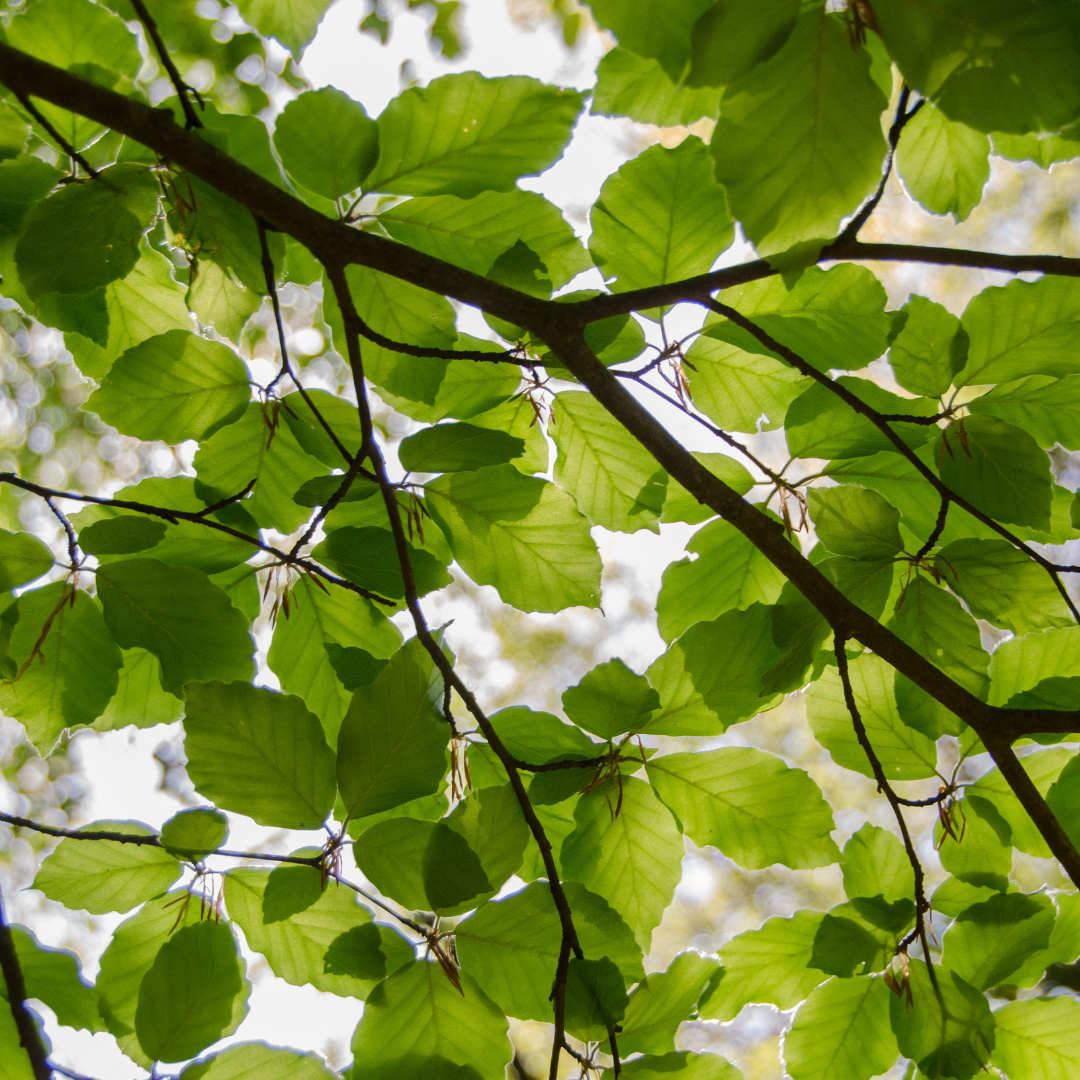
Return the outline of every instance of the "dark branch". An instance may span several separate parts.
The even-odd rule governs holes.
[[[15,95],[25,109],[37,123],[41,126],[69,157],[73,161],[78,163],[91,178],[97,179],[100,175],[88,162],[59,132],[43,114],[32,103],[27,93],[15,90]]]
[[[131,0],[133,6],[139,19],[153,42],[159,57],[179,97],[186,121],[185,125],[187,129],[203,128],[203,124],[191,103],[189,94],[193,94],[201,109],[205,108],[202,98],[198,91],[183,80],[162,39],[157,24],[142,0]]]
[[[949,506],[952,499],[947,495],[943,495],[937,519],[933,528],[925,543],[921,546],[915,557],[915,563],[921,562],[937,543],[945,527]]]
[[[26,986],[11,930],[5,918],[2,894],[0,897],[0,968],[6,984],[7,1003],[15,1022],[19,1034],[20,1044],[27,1053],[35,1080],[50,1080],[51,1070],[48,1060],[48,1050],[34,1017],[26,1005]]]
[[[59,521],[65,532],[67,539],[70,566],[74,570],[78,570],[80,563],[77,540],[75,531],[69,519],[56,505],[52,497],[45,497],[45,501],[50,510]]]

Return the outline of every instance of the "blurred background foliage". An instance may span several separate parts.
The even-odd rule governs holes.
[[[526,615],[499,603],[493,591],[461,580],[431,607],[435,621],[460,620],[470,631],[455,638],[461,672],[490,710],[520,703],[559,713],[561,692],[595,664],[617,653],[642,668],[660,648],[652,612],[664,561],[643,560],[640,548],[611,539],[605,555],[605,612],[576,609],[552,616]],[[40,325],[5,299],[0,310],[0,468],[49,486],[108,496],[146,477],[191,473],[191,448],[143,442],[119,434],[80,408],[96,385],[77,370],[60,331]],[[864,239],[1080,256],[1080,162],[1044,168],[996,157],[982,202],[963,223],[929,214],[908,197],[895,173]],[[698,850],[688,843],[682,883],[655,936],[646,970],[661,969],[683,948],[715,951],[734,935],[801,908],[825,909],[843,900],[839,868],[744,872],[715,850]],[[271,120],[307,81],[290,53],[247,28],[237,8],[209,0],[147,0],[184,78],[222,113],[249,113]],[[844,839],[867,820],[890,829],[895,825],[871,781],[836,766],[810,733],[802,697],[795,693],[778,708],[726,733],[714,745],[758,745],[809,771],[831,802]],[[100,736],[82,731],[43,763],[13,720],[0,717],[0,808],[56,826],[79,822],[86,784],[80,772],[79,743]],[[687,1024],[680,1038],[683,1049],[713,1049],[730,1058],[752,1080],[779,1080],[779,1038],[790,1018],[769,1006],[749,1006],[733,1023]],[[288,346],[302,384],[348,394],[345,366],[322,320],[320,286],[289,284],[280,291]],[[358,29],[386,43],[398,18],[424,18],[432,51],[447,59],[468,59],[458,0],[379,0],[369,4]],[[914,289],[956,310],[999,275],[952,268],[881,264],[874,267],[898,307]],[[526,31],[555,26],[568,50],[578,49],[591,34],[605,37],[575,0],[505,0],[512,20]],[[30,530],[63,555],[61,527],[40,498],[1,486],[0,526]],[[6,888],[28,885],[49,842],[44,837],[0,826],[0,871]],[[269,382],[281,361],[266,302],[247,319],[239,344],[257,382]],[[179,734],[164,727],[155,757],[162,789],[185,805],[192,801]],[[512,1022],[522,1073],[538,1077],[547,1067],[541,1026]],[[675,146],[688,132],[614,120],[629,156],[655,141]],[[154,105],[166,102],[174,90],[143,43],[144,62],[134,82]],[[933,809],[912,814],[931,885],[944,876],[933,854]],[[1069,887],[1050,862],[1027,859],[1016,871],[1024,884]],[[385,407],[376,419],[390,448],[417,425]],[[775,434],[747,437],[755,453],[773,467],[783,465],[786,450]],[[25,149],[49,162],[57,161],[56,147],[26,130],[23,146],[0,145],[0,158]],[[190,272],[185,257],[159,229],[154,245],[170,256],[179,282]],[[933,794],[933,781],[898,785],[909,798]],[[71,926],[68,944],[78,949],[88,927]],[[94,144],[87,155],[105,160],[117,149]],[[126,0],[107,0],[127,20],[135,17]],[[270,634],[265,619],[254,628],[264,648]],[[7,3],[9,14],[25,5]]]

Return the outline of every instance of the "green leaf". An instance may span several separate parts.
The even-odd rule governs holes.
[[[371,685],[356,690],[338,738],[338,784],[349,818],[359,818],[393,808],[438,790],[446,767],[445,754],[450,729],[441,713],[444,680],[418,639],[414,638],[395,654]]]
[[[670,565],[663,574],[661,590],[657,600],[658,625],[661,636],[669,642],[695,624],[715,619],[732,610],[743,610],[757,603],[770,604],[778,600],[785,580],[780,571],[729,521],[719,520],[710,523],[694,535],[687,545],[687,551],[698,556],[695,560],[684,559]]]
[[[551,1022],[553,1015],[549,989],[555,974],[561,934],[559,920],[547,882],[541,880],[500,901],[488,903],[456,927],[455,938],[462,965],[490,997],[512,1017]],[[585,956],[605,955],[614,961],[628,983],[642,978],[641,952],[631,931],[606,901],[574,881],[566,881],[564,887]]]
[[[28,1054],[22,1047],[20,1034],[10,1008],[2,1008],[0,1014],[0,1058],[3,1080],[35,1080],[35,1073]]]
[[[519,176],[539,174],[560,156],[582,106],[582,95],[542,84],[521,76],[487,79],[472,71],[435,78],[426,88],[411,88],[392,100],[379,119],[380,157],[365,185],[366,190],[418,195],[455,195],[466,199],[487,190],[510,192]]]
[[[476,852],[493,893],[501,889],[506,882],[521,866],[524,852],[531,836],[529,828],[512,785],[508,784],[476,788],[457,803],[444,823],[467,842],[471,850]]]
[[[79,546],[89,555],[129,554],[147,550],[157,545],[166,534],[167,524],[164,520],[136,516],[132,514],[100,519],[79,532]]]
[[[461,991],[453,985],[437,964],[417,960],[390,975],[371,992],[351,1045],[357,1062],[362,1064],[363,1080],[389,1080],[404,1076],[449,1074],[451,1066],[460,1066],[459,1074],[479,1080],[504,1080],[505,1070],[513,1055],[505,1016],[466,972],[459,973]],[[360,1080],[360,1073],[353,1071],[354,1080]]]
[[[634,532],[644,528],[658,533],[658,520],[664,504],[666,474],[651,455],[589,393],[572,391],[558,394],[553,403],[553,417],[549,429],[558,451],[555,467],[555,480],[570,492],[581,511],[595,524],[617,531]]]
[[[677,481],[669,478],[663,511],[660,519],[662,523],[681,522],[697,524],[715,516],[715,511],[702,503]],[[746,495],[754,485],[753,478],[746,468],[733,458],[721,453],[711,453],[691,452],[691,456],[740,495]]]
[[[845,892],[849,898],[868,897],[881,897],[889,903],[914,896],[914,873],[902,844],[895,834],[866,822],[846,843],[843,853],[842,869]]]
[[[233,1017],[234,1001],[243,993],[245,982],[235,940],[228,924],[211,920],[180,929],[163,944],[141,984],[135,1026],[139,1042],[148,1057],[156,1061],[172,1062],[191,1058],[226,1034]]]
[[[934,742],[924,734],[905,724],[899,714],[893,692],[893,669],[878,656],[864,655],[852,661],[849,670],[855,701],[870,741],[887,777],[891,780],[910,780],[927,778],[936,775],[937,751]],[[829,752],[837,764],[872,778],[874,774],[869,759],[857,739],[838,672],[831,667],[810,689],[807,701],[807,716],[817,739]]]
[[[898,1056],[897,1040],[890,1027],[889,1008],[890,994],[882,979],[875,977],[862,977],[851,979],[833,979],[815,989],[797,1012],[792,1028],[784,1039],[784,1058],[788,1074],[795,1080],[864,1080],[888,1071]]]
[[[379,125],[368,117],[362,105],[334,87],[326,86],[320,89],[304,92],[290,102],[275,120],[274,144],[285,168],[296,181],[311,191],[330,199],[336,199],[357,189],[374,166],[378,156]],[[323,135],[334,131],[335,144],[333,148]]]
[[[596,960],[582,959],[572,955],[569,962],[565,990],[565,1021],[567,1031],[577,1038],[590,1041],[603,1041],[624,1016],[628,1000],[622,976],[615,964],[606,957]]]
[[[672,80],[680,80],[689,55],[691,27],[702,13],[710,7],[709,0],[677,0],[658,8],[643,0],[629,0],[621,3],[616,0],[594,0],[590,5],[598,24],[614,32],[621,46],[640,56],[656,59]]]
[[[134,76],[142,63],[137,41],[124,22],[106,7],[93,7],[77,0],[44,0],[14,18],[6,30],[7,39],[12,46],[55,66],[66,69],[78,64],[103,65],[121,74]]]
[[[405,598],[405,588],[396,541],[390,532],[378,527],[342,527],[333,531],[327,539],[313,549],[312,557],[347,579],[383,597],[401,600]],[[421,596],[451,583],[453,579],[443,564],[427,551],[406,545],[407,554],[413,570],[417,592]]]
[[[161,663],[163,688],[179,697],[189,680],[250,679],[254,673],[253,648],[246,617],[231,604],[226,594],[201,571],[181,566],[170,566],[153,559],[141,558],[100,565],[96,577],[106,625],[121,648],[143,647],[155,655]]]
[[[648,683],[644,676],[636,674],[621,660],[616,658],[592,669],[574,686],[565,691],[562,697],[563,708],[570,719],[579,726],[603,739],[612,740],[618,736],[644,728],[660,703],[659,695]]]
[[[913,959],[910,963],[911,1004],[893,994],[890,1001],[891,1023],[901,1054],[913,1060],[923,1074],[967,1080],[976,1075],[988,1060],[994,1044],[994,1020],[985,997],[953,971],[937,967],[938,991],[932,986],[925,962]]]
[[[464,423],[456,423],[426,428],[403,440],[399,447],[399,459],[403,468],[411,472],[429,473],[476,470],[485,466],[510,462],[525,451],[525,441],[497,430],[491,430]]]
[[[1049,169],[1054,162],[1070,160],[1080,154],[1077,125],[1073,124],[1060,132],[1035,132],[1020,136],[994,132],[992,140],[994,153],[1007,159],[1015,161],[1032,160],[1045,169]]]
[[[986,288],[971,300],[963,314],[962,325],[970,339],[967,362],[955,380],[957,386],[978,385],[1008,382],[1033,374],[1063,377],[1076,371],[1075,356],[1080,339],[1080,284],[1068,278],[1047,276],[1034,283],[1015,280],[1005,286]]]
[[[696,90],[676,85],[656,60],[646,58],[616,47],[606,53],[599,62],[590,111],[592,115],[625,116],[642,123],[664,126],[688,125],[704,117],[715,117],[719,110],[719,93],[710,88]]]
[[[776,54],[727,87],[711,147],[718,180],[727,190],[730,209],[760,253],[782,251],[797,243],[835,235],[840,220],[875,188],[886,148],[879,117],[887,103],[870,70],[870,55],[862,48],[853,49],[840,19],[821,10],[801,15],[784,46]],[[824,116],[843,116],[843,124],[825,124]]]
[[[163,824],[160,835],[161,843],[168,853],[188,861],[198,861],[225,844],[229,832],[228,821],[225,815],[219,811],[202,808],[194,808],[178,812]]]
[[[693,951],[678,953],[665,971],[651,973],[630,995],[618,1042],[620,1055],[636,1052],[661,1054],[674,1049],[674,1036],[681,1022],[689,1019],[703,990],[719,965],[715,959]]]
[[[175,859],[158,847],[107,841],[84,841],[68,838],[63,840],[43,862],[34,880],[33,887],[41,890],[48,897],[73,910],[85,910],[93,914],[128,910],[164,891],[180,876],[181,867]],[[89,831],[110,831],[139,836],[153,836],[150,829],[136,822],[93,822],[84,828]]]
[[[587,758],[595,756],[601,748],[577,728],[548,713],[534,711],[525,707],[510,707],[491,714],[489,718],[500,739],[513,756],[530,763],[541,764],[569,757]]]
[[[98,1007],[98,996],[93,987],[82,979],[79,959],[69,950],[51,948],[41,945],[32,931],[25,927],[14,925],[11,929],[15,949],[25,982],[27,997],[38,999],[52,1009],[61,1025],[93,1032],[105,1031]]]
[[[247,367],[233,351],[220,343],[208,341],[183,330],[173,330],[132,347],[117,360],[99,388],[85,405],[123,433],[147,440],[159,439],[172,445],[188,439],[201,439],[237,419],[245,411],[250,395]]]
[[[647,670],[647,678],[660,694],[661,710],[646,728],[650,734],[703,736],[720,734],[729,725],[748,718],[776,704],[777,695],[761,696],[761,679],[776,663],[779,653],[773,642],[770,608],[756,604],[744,611],[729,611],[715,620],[693,626]],[[715,662],[718,656],[725,658],[722,664]]]
[[[515,189],[507,191],[483,191],[470,198],[459,198],[454,195],[415,198],[402,202],[380,214],[379,221],[393,238],[435,257],[485,276],[500,256],[522,241],[540,258],[554,287],[561,287],[591,265],[587,253],[556,206],[535,192]]]
[[[934,558],[934,566],[951,589],[960,595],[973,615],[1010,630],[1019,635],[1052,627],[1070,625],[1072,618],[1050,575],[1027,555],[1006,540],[956,540],[941,550]]]
[[[244,1080],[248,1077],[257,1076],[263,1080],[336,1080],[337,1074],[330,1071],[319,1055],[313,1052],[304,1053],[272,1047],[259,1043],[242,1043],[231,1047],[196,1065],[189,1065],[182,1073],[184,1080]]]
[[[404,817],[397,817],[379,822],[365,831],[354,849],[358,868],[383,895],[391,897],[407,909],[433,911],[441,915],[452,914],[477,906],[479,897],[493,895],[497,890],[488,879],[478,856],[466,839],[442,821],[434,822]]]
[[[1026,896],[1017,892],[996,895],[961,912],[944,936],[942,962],[978,989],[986,991],[1003,983],[1030,957],[1048,946],[1056,912],[1049,898],[1042,896]]]
[[[1058,908],[1058,916],[1054,923],[1048,947],[1035,953],[1010,977],[1010,983],[1023,987],[1033,986],[1043,978],[1044,974],[1052,965],[1073,962],[1080,953],[1080,894],[1059,894],[1053,896]]]
[[[337,744],[338,732],[352,697],[338,675],[335,659],[342,659],[356,649],[382,660],[391,657],[401,645],[401,633],[369,600],[341,589],[326,592],[302,576],[289,593],[289,610],[278,617],[267,660],[284,690],[302,696],[310,710],[320,718],[328,741],[332,746]]]
[[[449,540],[455,559],[477,584],[494,584],[502,600],[524,611],[558,611],[575,604],[594,608],[599,602],[600,560],[585,519],[562,488],[541,479],[525,477],[511,465],[495,465],[474,472],[443,475],[426,485],[428,509]]]
[[[1046,794],[1047,802],[1069,837],[1075,843],[1080,837],[1080,762],[1074,757],[1065,766]]]
[[[643,950],[647,950],[652,933],[672,899],[679,877],[684,844],[671,813],[646,783],[629,777],[606,782],[578,801],[574,814],[576,828],[562,844],[561,859],[564,873],[605,898],[630,926]],[[619,815],[612,819],[612,807],[620,804]]]
[[[657,1056],[645,1056],[622,1065],[623,1074],[636,1080],[668,1080],[673,1074],[681,1080],[741,1080],[742,1073],[723,1058],[714,1053],[706,1052],[696,1053],[681,1051]]]
[[[314,37],[318,26],[329,4],[327,0],[239,0],[238,7],[245,21],[267,37],[274,37],[292,53],[294,60],[299,60],[302,51]]]
[[[244,683],[201,682],[186,686],[185,748],[188,772],[197,790],[221,808],[249,816],[260,824],[278,828],[319,829],[334,805],[334,753],[327,747],[321,725],[300,698]]]
[[[944,395],[952,383],[953,377],[965,364],[967,341],[966,334],[961,333],[960,320],[941,305],[917,294],[911,297],[901,310],[905,316],[903,327],[891,345],[889,359],[898,383],[912,393],[933,397]]]
[[[784,1010],[794,1007],[827,978],[827,974],[811,965],[814,942],[825,916],[823,912],[803,910],[789,918],[775,917],[769,919],[757,930],[744,932],[731,939],[719,952],[724,967],[714,975],[699,1004],[699,1014],[702,1019],[732,1020],[747,1002],[770,1003]]]
[[[195,457],[197,492],[209,503],[239,494],[255,479],[253,494],[243,501],[243,506],[261,526],[275,528],[286,535],[295,530],[309,517],[309,511],[294,502],[293,495],[307,480],[327,473],[327,467],[303,450],[289,426],[273,420],[259,403],[251,402],[240,419],[220,429],[202,444]]]
[[[590,253],[606,278],[614,278],[611,287],[618,292],[679,281],[706,272],[735,238],[724,192],[714,179],[706,146],[696,137],[690,136],[673,149],[655,145],[621,167],[604,184],[591,215]]]
[[[51,552],[41,540],[29,533],[0,530],[0,591],[7,592],[27,584],[46,574],[52,567],[54,561]]]
[[[812,383],[789,407],[784,422],[788,448],[793,456],[807,458],[844,458],[868,456],[883,451],[895,454],[896,447],[877,426],[842,400],[828,386]],[[936,412],[936,404],[928,399],[907,399],[896,396],[867,380],[844,376],[835,381],[881,414],[927,416]],[[926,443],[936,428],[900,422],[891,426],[908,447],[914,448]],[[920,476],[918,483],[925,485],[925,479]]]
[[[0,704],[8,715],[22,722],[30,739],[43,757],[50,754],[63,730],[91,724],[104,710],[115,692],[122,660],[97,601],[84,592],[59,581],[21,595],[16,604],[17,620],[6,652],[16,667],[14,677],[0,684]]]
[[[771,430],[782,422],[789,404],[811,384],[800,373],[770,355],[757,355],[748,341],[745,348],[704,333],[687,349],[685,371],[695,406],[725,430],[757,433],[761,421],[761,430]],[[756,349],[763,352],[763,346],[755,344]]]
[[[182,716],[182,701],[162,688],[160,663],[153,654],[143,649],[125,649],[116,692],[105,710],[92,726],[97,731],[110,731],[133,725],[139,728],[176,722]]]
[[[932,98],[947,116],[982,131],[1026,132],[1032,130],[1055,130],[1074,119],[1080,106],[1080,78],[1077,74],[1080,55],[1067,5],[1039,4],[1018,8],[1006,2],[958,3],[953,0],[934,0],[914,6],[895,0],[883,0],[875,9],[885,44],[906,80],[923,94]]]
[[[720,0],[696,22],[692,31],[690,69],[685,79],[689,86],[723,87],[746,74],[776,53],[786,41],[795,25],[799,12],[799,4],[791,0],[769,0],[752,11],[735,0]]]
[[[672,810],[685,833],[700,847],[713,845],[745,869],[762,869],[778,862],[797,869],[828,865],[838,860],[841,854],[829,835],[834,826],[831,811],[813,780],[802,770],[790,768],[775,756],[750,747],[728,747],[715,750],[662,755],[647,762],[648,777],[663,802]]]
[[[904,550],[899,530],[900,514],[881,494],[856,486],[844,485],[830,488],[812,488],[809,492],[810,513],[819,539],[826,548],[838,555],[872,561],[886,561],[894,558]]]
[[[985,135],[951,119],[927,101],[904,129],[897,151],[897,168],[909,193],[925,208],[936,215],[951,213],[956,222],[964,221],[981,200],[983,189],[990,176],[989,159],[990,139]]]
[[[217,334],[237,343],[247,321],[260,307],[262,298],[257,291],[244,287],[232,272],[211,259],[200,259],[196,256],[192,262],[189,286],[186,298],[187,306],[203,326],[214,329]]]
[[[320,871],[313,866],[281,864],[272,870],[266,879],[262,902],[262,924],[267,925],[286,920],[291,916],[305,911],[318,901],[323,894],[325,884]],[[298,856],[318,856],[320,848],[302,848],[293,853]]]
[[[1080,375],[1071,375],[1058,379],[1045,375],[1033,375],[1017,381],[992,388],[988,393],[968,403],[969,412],[993,415],[1024,430],[1035,439],[1039,446],[1051,450],[1057,442],[1071,449],[1075,446],[1080,447]]]
[[[995,1026],[995,1043],[991,1057],[992,1063],[1016,1080],[1068,1080],[1080,1066],[1080,1041],[1077,1024],[1080,1019],[1080,1005],[1069,996],[1056,996],[1008,1004],[994,1014]]]
[[[230,914],[243,931],[248,947],[263,955],[274,974],[295,986],[312,985],[318,990],[363,1000],[387,973],[387,960],[377,933],[365,951],[369,962],[361,973],[353,963],[353,971],[331,971],[327,951],[342,936],[359,928],[374,927],[369,911],[360,904],[352,891],[331,883],[310,906],[283,919],[267,919],[266,894],[271,873],[261,869],[245,868],[230,871],[225,880],[225,896]],[[364,930],[369,939],[373,931]]]
[[[1046,531],[1049,527],[1052,481],[1049,459],[1029,433],[993,416],[976,414],[951,423],[939,436],[936,450],[942,481],[952,490],[995,519]]]
[[[1080,632],[1074,626],[1023,635],[1002,643],[995,649],[991,669],[991,691],[988,699],[991,704],[1003,704],[1017,694],[1032,689],[1046,679],[1080,677]]]
[[[976,696],[985,697],[988,688],[986,673],[990,659],[982,647],[979,629],[973,618],[963,610],[956,598],[921,575],[917,575],[908,585],[898,606],[898,611],[888,623],[889,628],[905,642]]]
[[[156,213],[159,188],[153,175],[141,164],[118,164],[103,171],[96,180],[66,186],[31,209],[15,250],[20,278],[28,294],[35,300],[51,292],[85,294],[126,276],[140,259],[139,241]]]

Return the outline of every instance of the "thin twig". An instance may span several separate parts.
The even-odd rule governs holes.
[[[845,644],[847,639],[841,634],[837,633],[834,640],[838,669],[843,687],[845,700],[857,738],[869,761],[880,793],[884,794],[890,804],[899,827],[907,856],[913,870],[917,929],[931,981],[936,991],[938,990],[937,978],[930,955],[923,917],[931,909],[925,895],[924,873],[909,832],[901,807],[901,802],[885,776],[883,768],[872,746],[858,708],[851,683]]]
[[[52,513],[56,516],[66,533],[70,563],[73,570],[78,570],[81,561],[79,557],[78,545],[75,531],[69,519],[56,505],[53,497],[45,497],[44,501]]]
[[[100,174],[89,163],[58,131],[52,124],[33,104],[28,95],[16,90],[15,95],[26,110],[57,143],[68,156],[79,164],[91,178],[97,179]]]
[[[50,1080],[51,1070],[48,1060],[48,1050],[34,1017],[26,1005],[26,987],[13,936],[5,917],[2,893],[0,895],[0,972],[5,980],[7,1002],[19,1034],[20,1044],[26,1052],[36,1080]]]
[[[945,527],[951,497],[947,495],[942,495],[940,509],[933,530],[915,556],[914,562],[919,563],[928,554],[937,543]]]
[[[185,126],[188,130],[203,127],[202,121],[194,109],[187,94],[193,94],[200,107],[205,110],[205,105],[199,92],[183,80],[163,41],[156,23],[142,0],[131,0],[137,15],[151,39],[171,81],[178,94],[185,117]]]

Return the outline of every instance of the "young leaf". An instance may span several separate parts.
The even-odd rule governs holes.
[[[812,488],[809,493],[811,515],[819,538],[826,548],[838,555],[873,561],[889,561],[904,550],[899,530],[900,513],[878,493],[851,484],[828,488]]]
[[[488,190],[510,192],[519,176],[541,173],[560,156],[582,105],[582,95],[518,76],[487,80],[473,71],[436,78],[425,88],[410,88],[393,100],[379,118],[379,160],[365,184],[365,190],[417,195],[455,195],[466,199]]]
[[[605,898],[630,926],[643,950],[647,950],[651,935],[671,901],[680,876],[683,842],[671,813],[649,786],[636,778],[609,780],[578,801],[574,814],[576,828],[563,843],[561,857],[564,873]],[[621,806],[617,817],[611,818],[616,805]]]
[[[446,768],[445,753],[450,731],[442,714],[443,678],[416,637],[399,650],[370,686],[356,690],[338,737],[337,781],[348,818],[363,818],[438,791]]]
[[[833,828],[832,813],[814,781],[804,771],[790,768],[775,756],[750,747],[730,747],[710,751],[662,755],[647,762],[648,778],[665,804],[673,811],[687,835],[699,846],[714,845],[745,869],[761,869],[777,862],[795,868],[829,865],[841,856],[829,834]]]
[[[168,853],[185,860],[195,862],[224,845],[229,833],[227,817],[219,811],[202,808],[194,808],[178,812],[163,824],[160,835],[162,845]]]
[[[155,655],[161,663],[163,688],[179,697],[190,680],[250,679],[254,673],[253,648],[246,617],[233,607],[225,593],[199,570],[167,565],[154,559],[142,558],[111,563],[97,570],[98,593],[103,607],[105,622],[122,648],[143,647]]]
[[[924,961],[912,959],[910,963],[911,1001],[892,994],[890,1002],[891,1023],[901,1054],[913,1060],[923,1074],[968,1080],[977,1074],[989,1058],[994,1045],[994,1020],[985,997],[953,971],[937,967],[937,991],[931,981]]]
[[[879,896],[889,903],[914,896],[914,873],[902,844],[895,834],[867,822],[844,844],[842,869],[845,892],[850,899],[862,897],[871,898]]]
[[[1068,1080],[1080,1066],[1080,1039],[1077,1035],[1077,1023],[1080,1019],[1080,1007],[1074,999],[1064,995],[1010,1003],[994,1014],[996,1036],[990,1061],[1009,1076],[1024,1080]]]
[[[935,776],[937,763],[937,751],[934,742],[924,734],[903,722],[898,711],[893,690],[893,669],[878,656],[862,655],[850,663],[850,677],[856,704],[870,742],[889,780],[912,780]],[[874,773],[866,752],[857,740],[839,674],[831,667],[810,689],[807,704],[807,717],[817,739],[830,753],[837,764],[872,778]]]
[[[564,490],[546,481],[524,476],[511,465],[496,465],[475,472],[444,475],[426,485],[428,508],[448,539],[455,558],[475,582],[494,585],[504,601],[523,611],[558,611],[577,604],[594,608],[599,602],[600,559],[585,520]]]
[[[264,956],[275,974],[293,986],[313,985],[318,990],[363,1000],[389,970],[379,934],[365,930],[363,971],[354,961],[349,972],[333,970],[326,953],[341,936],[359,928],[374,927],[370,913],[358,903],[355,894],[331,882],[314,903],[284,919],[267,918],[266,895],[270,873],[260,869],[236,869],[225,878],[225,895],[230,913],[242,930],[249,947]]]
[[[11,633],[7,651],[16,668],[13,678],[0,683],[0,704],[8,715],[23,722],[28,736],[43,757],[49,755],[64,729],[90,725],[104,711],[117,688],[122,659],[97,602],[86,593],[59,581],[21,595],[17,602],[18,621]]]
[[[83,294],[127,276],[139,260],[139,241],[155,215],[159,190],[156,180],[144,165],[119,164],[102,171],[97,179],[64,187],[31,209],[15,251],[20,278],[32,300],[53,292]]]
[[[879,120],[887,100],[870,73],[870,55],[861,47],[853,50],[840,20],[819,10],[802,14],[784,45],[775,55],[726,88],[722,112],[711,145],[718,180],[726,187],[732,212],[760,253],[782,251],[798,243],[833,236],[842,217],[851,212],[878,182],[885,145]],[[842,116],[843,124],[823,124],[824,116]]]
[[[326,744],[321,724],[300,698],[243,683],[198,682],[186,686],[185,748],[188,772],[197,790],[223,809],[247,815],[260,824],[279,828],[314,829],[321,827],[335,802],[334,755]]]
[[[304,92],[288,103],[275,122],[274,144],[285,168],[295,180],[311,191],[330,199],[336,199],[357,189],[374,166],[378,156],[379,125],[368,117],[362,105],[334,87],[326,86],[320,89]],[[337,145],[333,147],[323,136],[333,130]]]
[[[704,117],[714,118],[719,110],[719,93],[712,88],[692,89],[688,86],[676,86],[657,61],[615,47],[602,57],[597,67],[597,80],[590,109],[591,115],[624,116],[642,123],[664,126],[688,125]]]
[[[404,1075],[435,1075],[454,1066],[465,1067],[479,1080],[502,1080],[513,1054],[505,1016],[466,972],[459,972],[460,992],[435,962],[415,961],[390,975],[370,993],[352,1043],[355,1060],[361,1064],[365,1080],[387,1080]]]
[[[943,938],[942,963],[964,978],[968,983],[983,991],[1004,983],[1027,959],[1048,946],[1056,912],[1049,898],[1042,896],[1027,896],[1017,893],[995,895],[962,911]]]
[[[245,365],[232,350],[216,342],[207,341],[183,330],[173,330],[135,345],[117,360],[99,388],[85,405],[123,433],[147,440],[160,440],[172,444],[189,439],[201,440],[241,416],[250,398],[249,378]]]
[[[592,231],[589,244],[593,260],[607,278],[614,278],[613,291],[620,292],[681,280],[706,272],[735,238],[723,189],[714,180],[706,146],[696,137],[689,137],[672,150],[656,145],[625,164],[605,182],[591,215]]]
[[[631,992],[618,1039],[619,1054],[638,1052],[661,1054],[674,1049],[674,1037],[680,1023],[690,1017],[702,992],[719,965],[715,959],[693,951],[678,953],[665,971],[652,973]]]
[[[167,889],[180,876],[181,868],[176,859],[159,848],[147,845],[125,844],[113,841],[83,841],[67,838],[44,860],[34,880],[33,887],[41,890],[48,897],[73,910],[86,910],[93,914],[127,910]],[[119,832],[129,835],[152,836],[152,830],[136,822],[94,822],[86,830]]]
[[[135,1026],[140,1045],[151,1060],[170,1062],[191,1058],[226,1034],[233,1018],[234,1002],[244,991],[246,982],[234,938],[228,924],[210,920],[180,929],[163,944],[141,984]]]
[[[895,1063],[898,1053],[896,1037],[890,1028],[889,1005],[890,994],[882,978],[866,976],[852,979],[833,979],[813,990],[796,1014],[794,1023],[784,1042],[784,1058],[787,1071],[794,1080],[864,1080],[886,1072]]]
[[[745,1003],[772,1003],[781,1009],[791,1009],[827,978],[827,973],[811,965],[815,939],[826,915],[821,912],[803,910],[788,918],[772,917],[759,929],[738,934],[719,951],[723,967],[715,973],[699,1004],[699,1013],[702,1019],[716,1019],[723,1022],[734,1019]]]
[[[687,545],[687,551],[698,556],[696,560],[684,559],[672,564],[665,570],[657,603],[658,625],[661,636],[669,642],[697,623],[713,620],[731,610],[741,611],[757,603],[771,604],[779,598],[785,578],[750,540],[727,521],[719,520],[710,523],[694,535]]]
[[[659,696],[644,677],[631,671],[624,662],[617,658],[593,668],[578,684],[563,693],[562,702],[567,715],[578,726],[604,739],[611,740],[620,735],[644,728],[660,703]]]
[[[941,305],[919,295],[912,295],[901,310],[906,317],[902,328],[890,347],[889,360],[898,382],[905,390],[932,398],[944,395],[952,383],[953,376],[963,367],[966,357],[967,337],[960,332],[960,320]]]
[[[930,212],[936,214],[951,213],[956,222],[964,221],[981,200],[983,189],[990,176],[989,160],[990,142],[987,136],[960,123],[950,120],[928,100],[904,129],[897,151],[897,168],[910,194]]]
[[[482,428],[466,423],[456,423],[426,428],[401,441],[398,453],[403,468],[411,472],[431,473],[475,470],[490,465],[506,463],[522,455],[525,449],[524,440],[499,431]]]
[[[991,415],[976,414],[950,424],[939,436],[936,449],[942,480],[949,488],[987,514],[1002,522],[1028,526],[1045,531],[1049,528],[1052,482],[1049,459],[1030,434]]]

